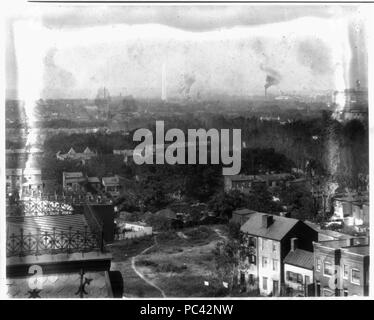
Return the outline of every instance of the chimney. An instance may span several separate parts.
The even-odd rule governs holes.
[[[270,226],[273,222],[273,216],[271,215],[263,215],[262,218],[262,226],[265,228],[269,228]]]
[[[347,241],[347,246],[354,246],[355,244],[355,238],[348,238]]]
[[[291,251],[295,251],[297,249],[298,245],[298,239],[296,238],[291,238]]]

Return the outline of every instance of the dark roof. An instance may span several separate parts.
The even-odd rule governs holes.
[[[290,251],[284,260],[284,263],[290,264],[295,266],[307,269],[312,270],[314,265],[314,257],[313,252],[306,251],[301,249],[297,249],[293,251]]]
[[[242,232],[261,237],[277,240],[280,240],[300,221],[296,219],[272,215],[273,219],[273,223],[267,228],[263,227],[262,222],[262,218],[265,213],[254,213],[250,215],[249,214],[249,218],[244,225],[240,229]]]

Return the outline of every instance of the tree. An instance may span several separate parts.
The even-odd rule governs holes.
[[[239,263],[239,241],[232,239],[226,242],[222,241],[218,242],[213,252],[215,260],[215,271],[218,278],[220,282],[227,282],[229,293],[232,290],[234,282],[235,277],[237,273],[237,267]]]
[[[208,209],[216,213],[216,215],[225,218],[230,219],[234,210],[240,208],[245,207],[248,203],[246,198],[244,194],[237,190],[232,190],[226,193],[222,192],[216,194],[209,200],[208,205]]]

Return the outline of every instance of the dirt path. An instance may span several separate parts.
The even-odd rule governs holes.
[[[166,298],[166,296],[163,290],[156,285],[151,281],[146,278],[141,272],[136,269],[136,258],[144,254],[149,250],[153,248],[157,243],[157,240],[155,236],[155,243],[149,247],[145,249],[140,253],[132,258],[131,261],[131,266],[135,273],[144,281],[149,285],[153,287],[159,291],[161,293],[162,297]]]

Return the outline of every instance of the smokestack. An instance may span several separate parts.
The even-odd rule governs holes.
[[[273,217],[272,215],[268,215],[264,214],[262,217],[262,226],[265,228],[269,228],[272,224],[274,220],[273,221]]]
[[[291,238],[291,251],[295,251],[297,249],[298,245],[298,238]]]

